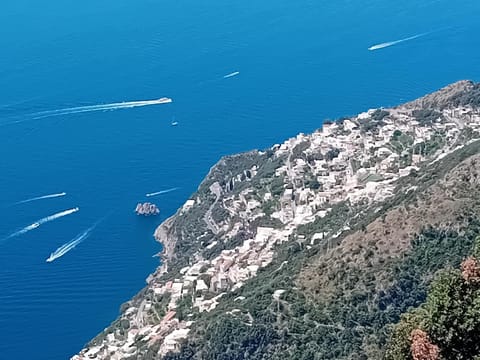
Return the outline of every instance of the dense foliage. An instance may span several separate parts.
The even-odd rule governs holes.
[[[472,83],[472,88],[468,91],[460,93],[455,96],[450,100],[450,104],[454,106],[462,106],[469,105],[475,107],[480,107],[480,83],[474,83],[473,85]]]
[[[442,114],[435,110],[431,109],[419,109],[413,111],[413,115],[420,124],[420,125],[425,126],[430,126],[436,121],[441,118],[442,118]]]
[[[382,120],[386,117],[390,115],[391,114],[387,111],[383,109],[376,109],[371,116],[372,119],[376,121],[378,121]]]
[[[386,359],[391,360],[410,360],[415,358],[412,354],[412,333],[417,329],[423,329],[433,344],[439,349],[438,359],[460,360],[480,358],[480,276],[480,269],[477,261],[470,258],[474,263],[474,270],[478,273],[471,279],[467,278],[465,270],[462,274],[459,270],[447,270],[440,274],[431,287],[426,302],[419,307],[402,316],[402,320],[395,328],[387,350]],[[477,239],[477,249],[479,243]]]

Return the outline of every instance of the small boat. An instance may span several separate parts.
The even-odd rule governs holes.
[[[177,126],[178,124],[178,122],[177,121],[173,121],[171,124],[171,126]]]

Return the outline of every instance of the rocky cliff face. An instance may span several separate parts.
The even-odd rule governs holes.
[[[390,328],[409,307],[418,305],[425,299],[427,287],[435,272],[446,266],[457,266],[468,252],[480,224],[477,218],[480,195],[478,184],[480,137],[480,85],[462,80],[426,97],[392,108],[371,110],[354,117],[324,124],[321,130],[308,135],[301,134],[269,149],[222,158],[210,171],[198,189],[178,212],[162,224],[154,234],[163,245],[162,265],[148,279],[148,286],[122,307],[120,317],[86,346],[74,359],[268,359],[361,359],[382,357]]]

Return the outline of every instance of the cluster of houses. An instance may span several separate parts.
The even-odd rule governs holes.
[[[318,216],[324,216],[332,205],[341,201],[349,200],[353,203],[360,201],[377,202],[391,196],[397,179],[409,174],[413,170],[417,170],[420,164],[427,159],[441,157],[463,145],[461,137],[462,132],[466,127],[476,131],[480,131],[480,114],[478,110],[467,108],[445,109],[435,121],[427,126],[423,126],[412,114],[411,110],[400,107],[389,110],[389,114],[382,119],[382,125],[375,131],[364,131],[361,124],[370,119],[376,110],[371,110],[356,117],[338,122],[324,124],[323,129],[310,135],[301,134],[275,147],[277,156],[287,156],[289,160],[282,166],[276,169],[276,176],[284,176],[285,189],[280,202],[280,209],[272,215],[286,224],[293,221],[296,225],[313,221]],[[442,142],[435,153],[427,153],[414,150],[420,144],[430,144],[434,147],[433,141]],[[396,134],[405,134],[408,144],[399,144],[404,147],[399,150],[394,142]],[[295,148],[307,143],[302,155],[294,157]],[[315,182],[317,189],[305,185],[305,180],[312,178]]]
[[[392,195],[396,180],[418,168],[423,160],[438,158],[457,148],[459,138],[464,128],[470,128],[474,131],[480,130],[480,112],[469,108],[444,109],[440,116],[426,127],[412,115],[412,110],[407,107],[399,107],[388,111],[375,131],[366,131],[361,125],[371,120],[376,110],[371,110],[356,117],[338,122],[324,124],[323,129],[310,135],[301,134],[273,148],[275,156],[285,158],[284,164],[276,169],[275,176],[283,180],[283,192],[279,195],[274,195],[267,189],[259,196],[253,196],[258,190],[248,188],[236,194],[227,192],[222,195],[221,204],[231,214],[235,213],[237,219],[252,219],[268,216],[279,221],[283,225],[278,227],[260,226],[253,230],[254,235],[232,249],[224,250],[213,259],[201,259],[182,269],[177,278],[167,282],[158,281],[155,277],[149,279],[148,289],[155,295],[138,308],[133,307],[122,314],[122,318],[131,322],[125,338],[110,333],[101,345],[83,351],[73,360],[94,359],[121,359],[121,354],[136,354],[136,341],[160,342],[159,355],[178,350],[182,342],[188,337],[192,313],[213,310],[227,292],[240,288],[249,279],[255,276],[259,269],[271,263],[277,244],[287,241],[298,225],[308,223],[327,214],[335,203],[347,200],[353,203],[361,201],[374,202],[380,201]],[[442,146],[430,154],[412,151],[415,145],[429,142],[436,136],[441,136]],[[165,316],[155,316],[155,303],[169,298]],[[186,316],[178,317],[179,307],[187,298],[192,300]],[[240,223],[229,226],[224,238],[235,236],[241,227]],[[273,201],[276,205],[271,214],[266,215],[262,206],[266,201]],[[334,234],[319,233],[313,235],[312,242]],[[182,211],[187,211],[196,204],[194,200],[188,200]],[[406,141],[393,143],[403,133]],[[257,171],[250,169],[247,177],[254,177]],[[211,248],[217,245],[217,240],[205,246]],[[279,289],[274,295],[280,298],[283,290]]]

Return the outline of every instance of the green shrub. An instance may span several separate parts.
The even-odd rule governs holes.
[[[431,109],[416,109],[418,110],[413,110],[412,114],[420,124],[420,125],[425,126],[431,126],[437,119],[442,118],[443,118],[442,114],[435,110]]]

